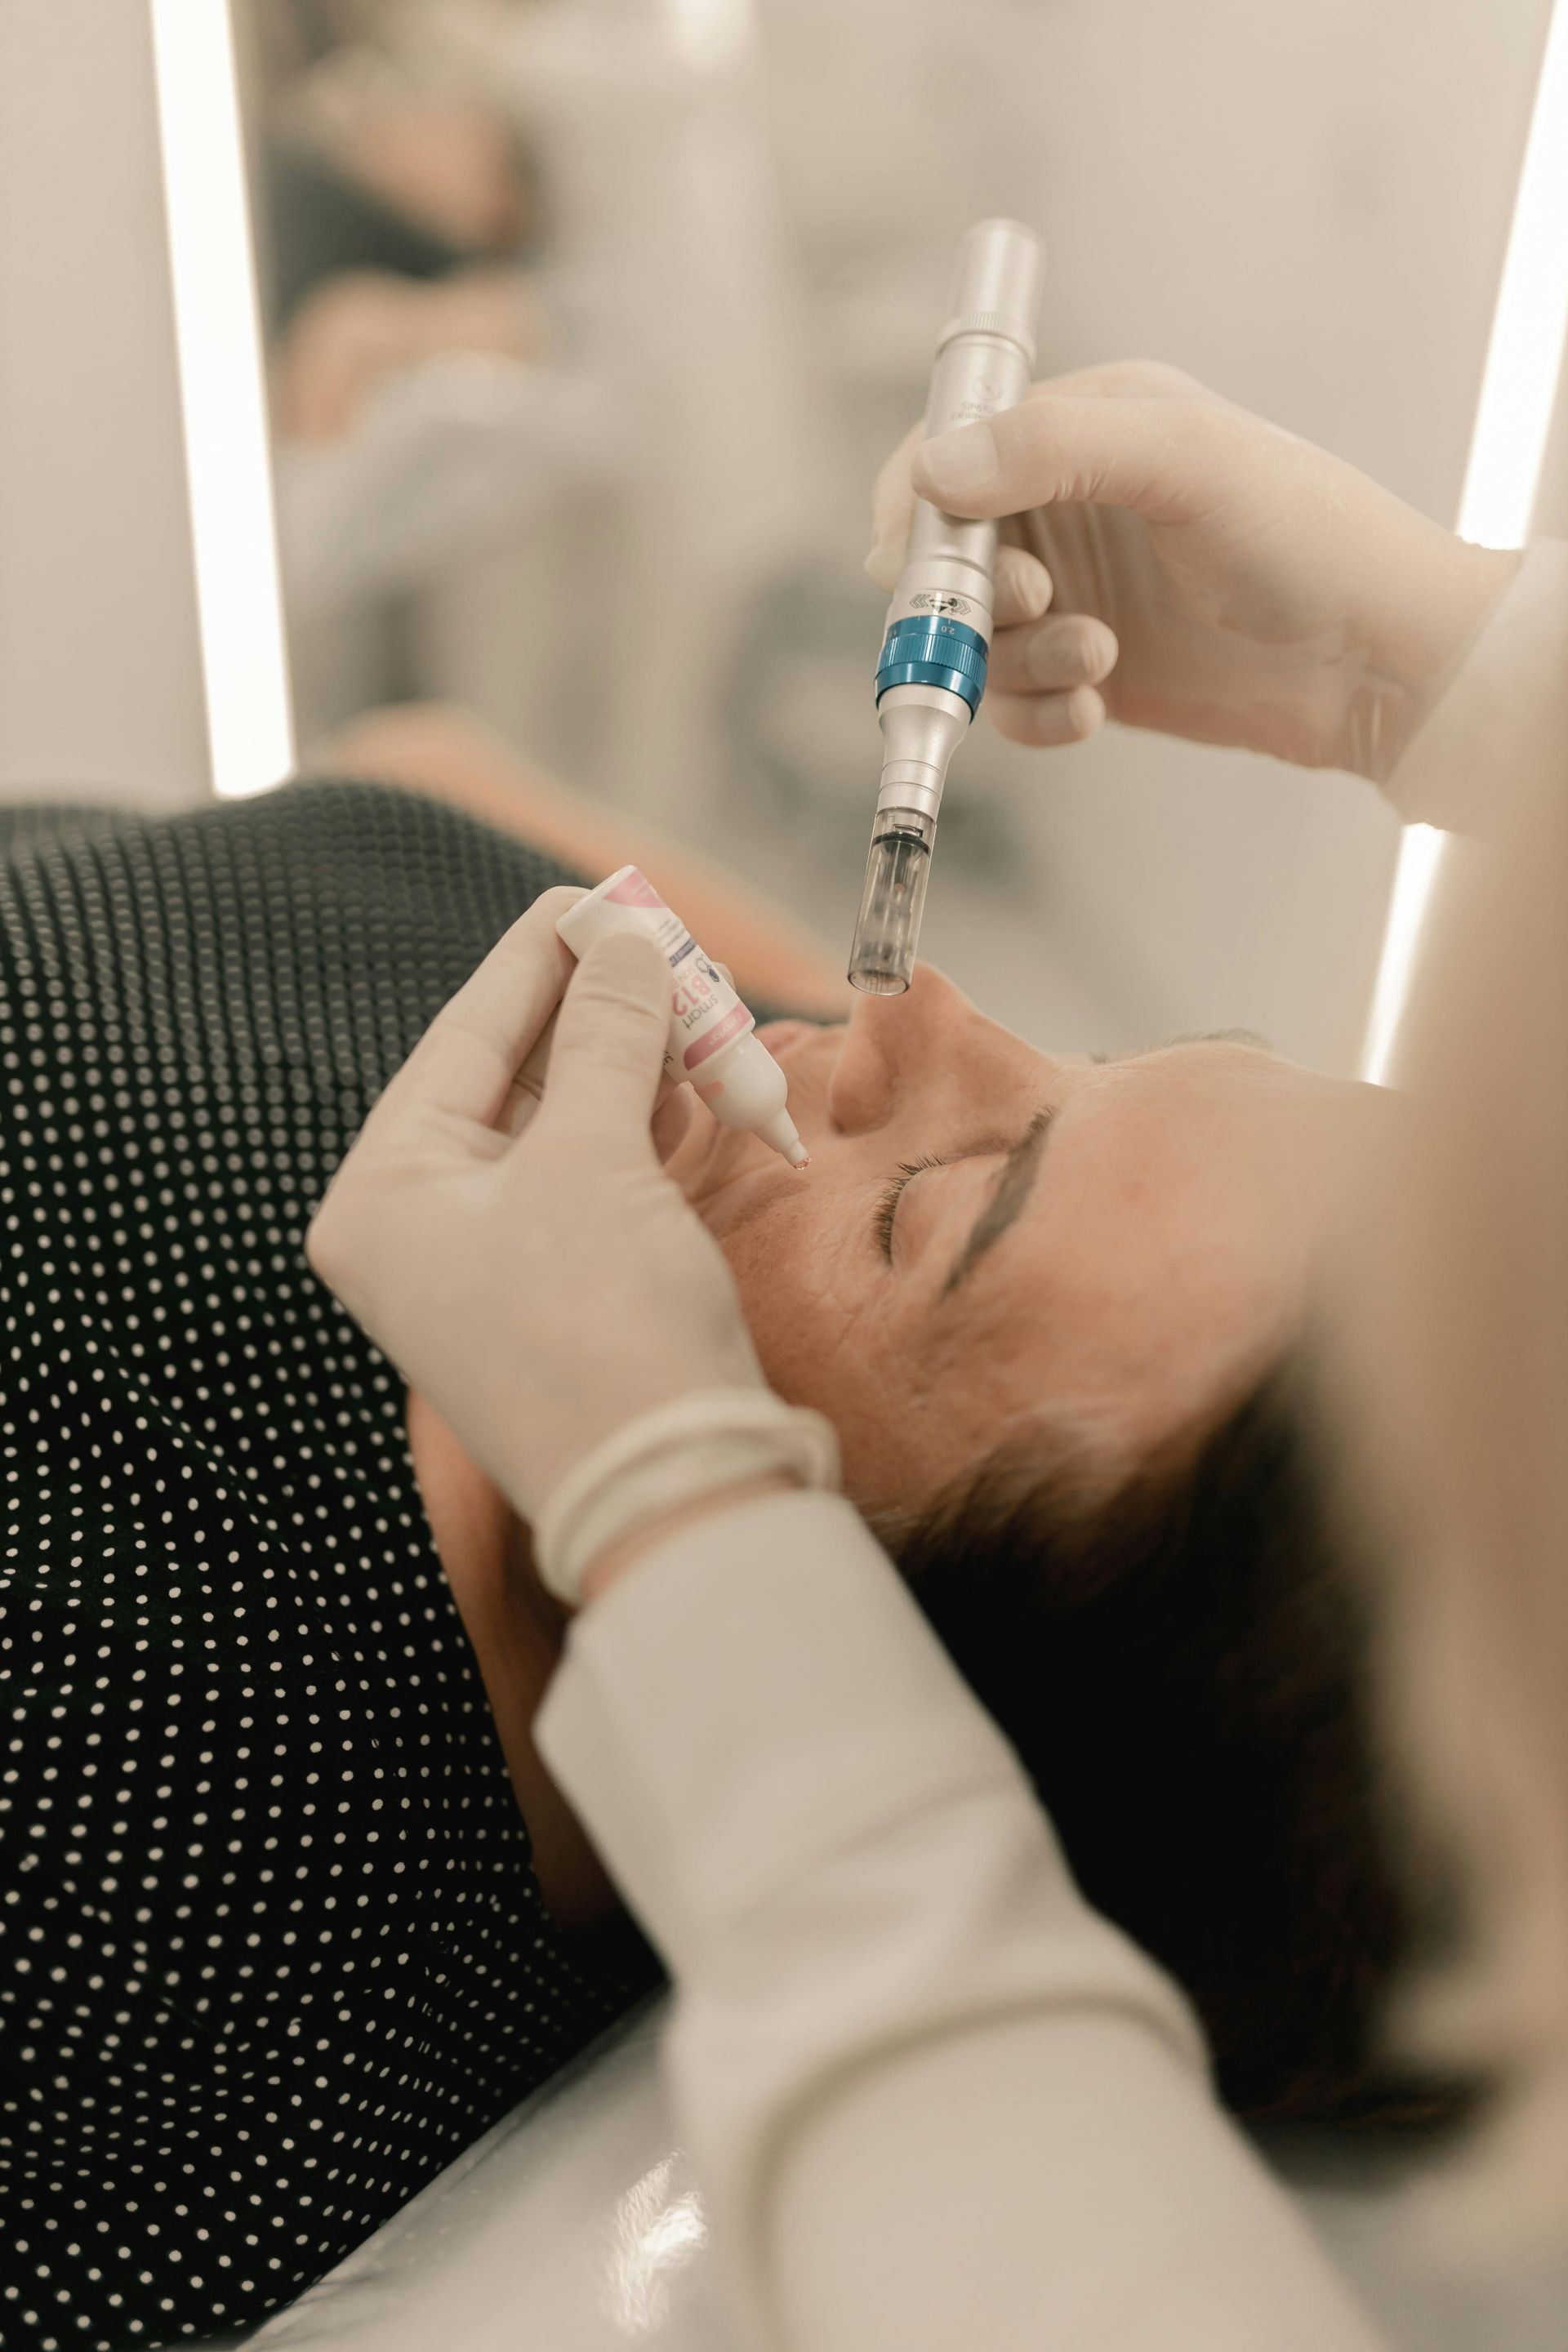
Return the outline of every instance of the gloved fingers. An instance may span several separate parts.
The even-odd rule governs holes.
[[[864,567],[873,579],[891,594],[903,567],[915,502],[910,469],[922,430],[917,425],[905,436],[880,470],[873,491],[872,512],[873,544]],[[1005,544],[998,548],[994,574],[994,625],[1002,627],[1045,614],[1053,593],[1049,572],[1036,553],[1016,544]]]
[[[1097,362],[1034,383],[1026,395],[1026,399],[1068,396],[1151,400],[1197,399],[1213,405],[1231,405],[1193,376],[1167,362],[1139,359]]]
[[[493,1124],[503,1136],[512,1138],[521,1133],[540,1107],[559,1012],[559,1005],[551,1013],[533,1042],[514,1077]]]
[[[541,1113],[530,1131],[540,1139],[564,1137],[645,1155],[650,1149],[649,1128],[661,1077],[670,1015],[669,966],[658,943],[643,936],[617,932],[595,943],[576,966],[561,1005]]]
[[[910,482],[910,465],[913,453],[921,437],[922,426],[918,424],[908,432],[884,463],[876,478],[872,497],[872,546],[864,568],[877,583],[891,594],[903,566],[913,512],[914,495]]]
[[[1041,618],[1051,604],[1055,586],[1044,563],[1032,552],[1016,545],[1004,544],[998,547],[994,571],[994,625],[998,631]]]
[[[1119,651],[1115,635],[1104,622],[1087,614],[1055,614],[1038,622],[998,629],[992,645],[987,681],[992,691],[1022,694],[1099,685],[1111,671]]]
[[[507,1139],[514,1139],[524,1131],[540,1108],[541,1097],[530,1088],[514,1082],[501,1106],[494,1123],[497,1131]]]
[[[1081,685],[1068,690],[1028,695],[1009,693],[987,694],[984,708],[1000,733],[1019,743],[1037,747],[1058,747],[1088,739],[1104,723],[1106,713],[1104,700],[1094,686]]]
[[[948,511],[975,517],[1009,515],[1059,502],[1096,502],[1129,508],[1151,520],[1174,520],[1213,503],[1217,429],[1236,430],[1227,412],[1203,397],[1113,398],[1065,394],[1043,386],[1012,409],[918,445],[911,457],[910,476],[914,490]]]
[[[691,1087],[684,1083],[667,1083],[668,1090],[656,1107],[650,1130],[653,1148],[661,1166],[667,1165],[687,1133],[693,1119],[700,1115]]]
[[[1053,585],[1047,568],[1033,551],[1015,544],[1002,544],[997,551],[994,573],[994,622],[998,628],[1042,615],[1051,603]],[[913,440],[895,457],[902,467],[906,495],[895,503],[889,495],[874,516],[873,530],[879,534],[866,561],[867,573],[890,594],[895,588],[903,567],[913,508],[913,491],[908,491],[908,466]]]
[[[416,1113],[432,1113],[492,1129],[509,1102],[517,1073],[562,996],[572,970],[572,956],[555,932],[556,920],[585,893],[578,887],[561,886],[541,894],[440,1012],[374,1106],[360,1137],[360,1157],[399,1134]]]
[[[511,1085],[494,1124],[500,1135],[514,1139],[531,1122],[542,1104],[559,1013],[558,1006],[545,1024]],[[654,1130],[657,1146],[661,1132],[670,1138],[668,1150],[660,1150],[661,1159],[672,1151],[687,1123],[687,1112],[679,1110],[673,1121],[660,1121],[673,1096],[690,1102],[690,1091],[684,1082],[666,1073],[661,1076],[655,1108]],[[732,976],[725,965],[717,966],[733,986]]]

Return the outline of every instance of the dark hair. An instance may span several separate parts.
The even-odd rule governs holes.
[[[1205,1435],[1142,1465],[1109,1502],[1086,1506],[1075,1465],[1042,1468],[1037,1450],[1006,1445],[916,1523],[879,1528],[955,1664],[1014,1744],[1057,1829],[1084,1895],[1170,1969],[1192,1998],[1208,2033],[1223,2095],[1248,2119],[1431,2125],[1453,2119],[1468,2098],[1461,2085],[1420,2082],[1381,2061],[1378,2031],[1390,1982],[1410,1957],[1418,1922],[1384,1808],[1370,1700],[1368,1602],[1294,1373],[1279,1368]]]

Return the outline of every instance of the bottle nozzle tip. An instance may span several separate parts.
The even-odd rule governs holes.
[[[756,1127],[753,1131],[794,1168],[800,1169],[809,1164],[809,1156],[788,1113],[782,1111]]]

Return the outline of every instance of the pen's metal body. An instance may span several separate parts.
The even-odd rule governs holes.
[[[875,684],[884,750],[866,888],[848,976],[871,992],[897,993],[908,986],[929,860],[948,764],[983,696],[991,632],[996,522],[958,520],[917,499],[904,567],[890,605]],[[950,319],[939,340],[923,426],[927,438],[985,418],[1022,399],[1032,375],[1045,249],[1035,233],[1010,220],[991,220],[970,231],[960,249]]]

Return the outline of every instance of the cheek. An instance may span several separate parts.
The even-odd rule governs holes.
[[[721,1239],[768,1383],[789,1402],[810,1406],[828,1416],[838,1433],[843,1455],[845,1492],[862,1507],[902,1497],[908,1492],[909,1475],[902,1441],[910,1419],[900,1401],[910,1363],[895,1333],[896,1318],[869,1247],[862,1267],[842,1234],[825,1232],[819,1211],[809,1218],[789,1203],[759,1213]]]
[[[769,1385],[789,1402],[813,1407],[831,1420],[841,1442],[844,1493],[862,1510],[915,1507],[980,1462],[1006,1400],[994,1378],[967,1379],[965,1360],[934,1360],[910,1301],[900,1300],[868,1248],[861,1266],[851,1244],[836,1248],[817,1231],[800,1229],[787,1209],[756,1217],[721,1241]]]
[[[868,1306],[867,1291],[823,1203],[785,1202],[763,1206],[741,1224],[718,1237],[737,1285],[749,1328],[771,1383],[793,1399],[803,1399],[806,1386],[820,1389],[820,1375],[848,1354],[858,1360],[864,1354]]]

